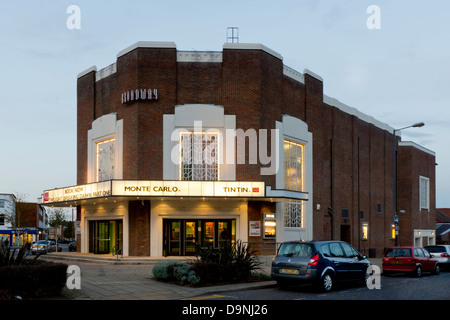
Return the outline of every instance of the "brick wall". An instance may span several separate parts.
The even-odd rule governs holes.
[[[413,146],[398,146],[398,210],[404,210],[404,213],[399,213],[399,244],[404,245],[412,245],[414,240],[413,229],[436,229],[435,180],[435,157],[428,153],[424,152]],[[430,192],[429,196],[430,210],[420,209],[420,198],[419,177],[421,176],[429,178],[430,182],[429,188]]]

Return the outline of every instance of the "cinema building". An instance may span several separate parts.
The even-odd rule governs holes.
[[[399,244],[434,243],[435,217],[435,153],[412,142],[402,142],[391,127],[323,94],[323,78],[308,70],[300,73],[284,65],[280,54],[260,44],[225,44],[221,52],[179,52],[173,42],[139,42],[118,53],[116,62],[100,71],[93,67],[79,74],[77,84],[77,185],[44,191],[42,202],[48,206],[77,206],[79,252],[88,253],[110,253],[116,245],[127,256],[176,256],[195,255],[200,248],[216,246],[225,240],[249,242],[263,254],[272,254],[276,243],[289,240],[341,239],[351,243],[365,253],[380,256],[385,248],[394,244],[394,145],[397,160]]]

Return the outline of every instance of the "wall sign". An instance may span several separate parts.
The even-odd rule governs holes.
[[[122,93],[121,96],[121,100],[122,104],[123,104],[136,101],[151,100],[158,100],[158,90],[156,89],[133,89],[135,90],[130,90]]]

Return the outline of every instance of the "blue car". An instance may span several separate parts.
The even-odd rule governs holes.
[[[358,251],[349,244],[342,241],[313,241],[307,242],[293,241],[291,242],[284,242],[280,247],[277,254],[273,259],[272,263],[271,274],[272,279],[276,280],[279,286],[283,288],[294,284],[309,283],[317,286],[318,289],[323,292],[328,292],[333,289],[337,281],[359,281],[364,284],[369,276],[368,271],[370,264],[366,256],[361,255]]]

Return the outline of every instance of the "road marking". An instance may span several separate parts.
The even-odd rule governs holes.
[[[220,295],[211,295],[209,296],[205,296],[189,298],[180,299],[183,300],[204,300],[209,299],[222,298],[226,296]]]

